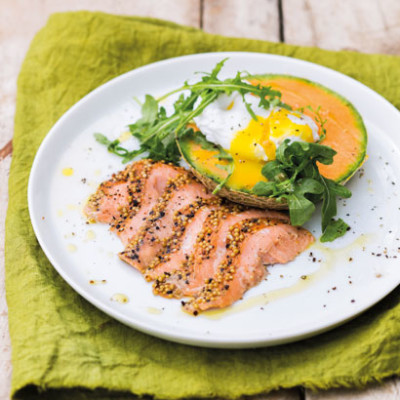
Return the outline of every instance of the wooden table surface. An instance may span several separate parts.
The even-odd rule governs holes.
[[[244,37],[337,50],[345,49],[371,53],[400,54],[400,0],[394,0],[225,0],[19,0],[0,0],[0,400],[9,400],[11,373],[11,350],[8,329],[4,282],[4,223],[7,205],[7,182],[12,153],[13,120],[16,96],[16,81],[20,66],[33,36],[45,23],[51,13],[62,11],[83,10],[95,10],[118,14],[150,16],[200,28],[207,32],[240,37]],[[374,385],[362,390],[337,389],[316,393],[301,389],[283,390],[260,397],[256,400],[337,400],[391,400],[400,399],[400,378],[392,378],[379,385]]]

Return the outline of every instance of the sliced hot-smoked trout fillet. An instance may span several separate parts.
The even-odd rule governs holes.
[[[276,220],[285,223],[289,223],[289,218],[285,214],[275,211],[256,209],[250,209],[244,210],[239,206],[223,206],[210,214],[205,223],[203,230],[198,239],[194,251],[186,262],[182,264],[180,269],[171,274],[159,276],[156,280],[153,289],[155,293],[163,296],[180,298],[184,296],[192,296],[202,288],[206,279],[213,276],[226,255],[227,251],[227,241],[230,227],[238,222],[246,220],[263,218]]]
[[[86,204],[84,211],[90,222],[109,222],[112,231],[117,234],[125,246],[125,250],[119,254],[120,258],[140,271],[148,281],[153,280],[153,293],[169,298],[191,297],[183,302],[184,310],[194,315],[211,308],[220,308],[228,306],[242,297],[245,292],[263,279],[267,273],[266,265],[290,262],[314,241],[313,236],[304,229],[291,226],[288,215],[277,211],[248,208],[222,199],[209,193],[205,187],[186,169],[162,162],[155,162],[151,160],[143,160],[133,163],[107,181],[102,183]]]
[[[248,220],[231,226],[227,241],[228,250],[223,262],[219,266],[215,274],[206,278],[200,291],[189,301],[184,303],[184,310],[195,315],[202,311],[214,308],[224,308],[239,300],[247,290],[256,285],[267,275],[266,265],[279,263],[283,264],[292,260],[303,251],[315,240],[307,230],[289,225],[280,223],[275,220],[262,220]]]
[[[148,173],[143,175],[140,189],[140,201],[138,201],[136,206],[131,206],[128,210],[124,210],[118,219],[114,219],[110,230],[116,232],[124,245],[128,244],[134,236],[136,236],[147,219],[150,212],[157,203],[167,187],[172,181],[180,176],[185,177],[190,177],[188,171],[182,168],[163,163],[157,163],[152,167]]]
[[[84,209],[84,212],[88,219],[94,222],[110,223],[119,217],[123,209],[128,208],[130,204],[136,206],[139,200],[142,183],[141,176],[145,174],[155,165],[155,162],[150,160],[142,160],[128,165],[124,170],[112,175],[111,179],[100,184],[95,193],[91,195]]]
[[[132,239],[126,249],[120,254],[120,258],[141,271],[145,269],[162,249],[169,237],[173,236],[174,230],[174,221],[179,211],[192,204],[193,208],[199,207],[199,201],[208,199],[218,201],[217,197],[210,194],[206,188],[200,183],[187,175],[179,175],[176,179],[171,181],[160,198],[157,203],[150,212],[145,224],[140,230],[138,234]]]
[[[145,279],[149,281],[155,279],[159,276],[177,271],[182,264],[187,261],[194,250],[199,233],[202,231],[205,221],[212,211],[216,209],[221,202],[220,198],[210,201],[200,201],[198,206],[193,207],[192,204],[177,213],[174,223],[174,233],[166,242],[163,248],[151,262],[144,271]],[[215,201],[215,205],[211,204]]]

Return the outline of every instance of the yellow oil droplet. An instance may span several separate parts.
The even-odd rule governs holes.
[[[108,282],[104,279],[100,280],[91,280],[88,282],[92,285],[95,285],[104,284]]]
[[[131,132],[130,131],[126,131],[124,132],[120,135],[118,139],[120,142],[124,142],[131,138],[132,136]]]
[[[113,258],[114,257],[114,253],[110,251],[107,253],[107,255],[109,258]]]
[[[102,170],[98,169],[94,171],[94,175],[96,176],[100,176],[101,175],[101,171]]]
[[[162,310],[154,307],[147,307],[147,311],[148,313],[158,315],[162,313]]]
[[[313,248],[320,251],[326,258],[331,264],[344,260],[348,260],[352,253],[353,252],[364,248],[366,244],[368,244],[374,236],[373,234],[362,234],[351,243],[343,248],[331,248],[323,245],[319,242],[313,243]]]
[[[93,230],[89,230],[86,232],[85,239],[87,241],[94,240],[96,237],[96,235],[94,231]]]
[[[76,246],[72,244],[68,244],[67,246],[67,250],[72,253],[72,252],[76,252],[77,251],[77,247]]]
[[[65,176],[72,176],[74,172],[73,168],[67,167],[68,168],[64,168],[62,171],[62,174]]]
[[[58,210],[57,212],[57,216],[60,217],[64,216],[63,215],[63,211],[62,210]]]
[[[120,293],[117,293],[113,295],[110,300],[113,301],[115,301],[119,303],[127,303],[129,302],[129,298],[125,295]]]
[[[228,106],[228,107],[225,109],[230,110],[232,109],[234,105],[234,101],[232,101]]]
[[[367,189],[369,193],[374,193],[374,190],[373,181],[370,179],[367,180],[368,186],[368,188]]]
[[[68,204],[67,207],[67,209],[71,211],[78,210],[79,208],[77,205],[73,204]]]

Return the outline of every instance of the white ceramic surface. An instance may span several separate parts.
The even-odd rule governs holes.
[[[112,80],[93,91],[70,109],[53,127],[43,142],[34,161],[28,188],[29,207],[32,223],[39,242],[50,261],[64,279],[79,293],[98,308],[120,321],[136,329],[166,339],[199,346],[237,348],[274,345],[309,337],[349,320],[378,302],[400,283],[400,203],[397,189],[400,184],[400,112],[375,92],[351,78],[321,66],[287,57],[253,53],[209,53],[171,59],[137,69]],[[140,107],[132,97],[143,99],[146,93],[158,96],[181,85],[184,80],[193,78],[196,71],[208,71],[224,57],[230,57],[219,77],[233,76],[237,70],[245,70],[253,74],[284,73],[307,78],[325,85],[349,99],[363,116],[369,134],[368,161],[348,184],[353,193],[352,198],[338,202],[339,215],[349,223],[352,229],[343,237],[330,244],[317,243],[291,263],[270,267],[268,279],[247,292],[243,299],[226,310],[208,312],[196,317],[182,313],[179,300],[168,300],[152,295],[151,284],[145,282],[139,273],[118,259],[117,254],[123,246],[104,224],[87,224],[81,210],[89,195],[94,192],[98,184],[123,167],[119,158],[111,154],[94,140],[93,133],[100,132],[117,139],[139,115]],[[320,217],[316,215],[306,226],[319,238]],[[115,302],[115,294],[123,294],[129,299],[126,303]],[[64,168],[72,168],[73,173],[70,177],[63,174]],[[133,140],[127,146],[136,146]]]

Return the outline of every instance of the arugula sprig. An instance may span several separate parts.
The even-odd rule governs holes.
[[[326,135],[326,131],[325,124],[327,123],[327,119],[324,119],[321,114],[321,106],[319,106],[315,109],[310,105],[309,105],[305,107],[301,107],[295,110],[304,113],[305,108],[311,111],[314,115],[314,119],[320,129],[320,136],[318,142],[319,143],[323,141],[325,139]]]
[[[281,93],[268,87],[259,85],[253,85],[245,81],[248,76],[238,72],[234,78],[219,80],[218,75],[227,59],[224,59],[215,66],[211,73],[204,73],[199,82],[192,84],[185,82],[183,86],[164,95],[157,99],[147,94],[142,109],[142,117],[129,126],[131,134],[139,140],[140,146],[139,150],[129,151],[122,146],[119,140],[112,141],[100,133],[95,136],[97,141],[107,146],[109,151],[123,158],[124,164],[147,151],[150,158],[178,163],[180,155],[175,139],[181,137],[189,129],[187,125],[221,94],[231,94],[237,91],[242,97],[246,107],[253,119],[258,120],[250,105],[245,99],[245,95],[249,93],[256,95],[260,99],[259,106],[268,109],[273,106],[278,106],[282,108],[291,109],[291,107],[281,101]],[[164,107],[159,104],[170,96],[182,92],[174,105],[174,112],[168,116]]]
[[[280,201],[287,201],[290,215],[291,223],[296,226],[302,225],[310,219],[315,210],[315,204],[322,199],[322,220],[321,224],[322,230],[321,242],[332,241],[345,234],[349,227],[342,219],[334,219],[337,212],[336,197],[349,198],[352,194],[347,188],[336,182],[322,176],[318,169],[317,162],[327,165],[332,164],[336,151],[329,147],[316,143],[310,143],[297,141],[293,142],[287,139],[276,150],[276,159],[266,163],[262,170],[262,174],[267,178],[268,182],[258,182],[253,189],[254,193],[261,196],[273,197]]]

